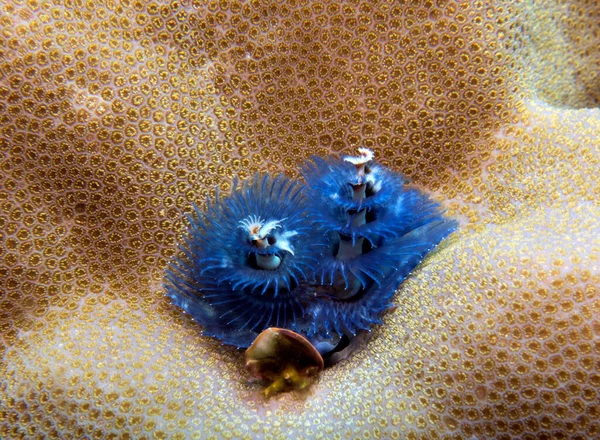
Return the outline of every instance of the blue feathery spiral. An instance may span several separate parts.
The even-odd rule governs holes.
[[[327,250],[322,254],[316,274],[317,283],[330,286],[327,293],[319,295],[308,307],[303,333],[315,343],[331,338],[336,340],[343,336],[352,337],[360,330],[369,330],[373,324],[380,322],[381,313],[391,306],[391,298],[397,288],[427,254],[457,227],[457,222],[444,218],[438,204],[418,190],[405,188],[405,177],[372,162],[372,152],[361,149],[363,156],[347,160],[314,158],[303,167],[302,173],[306,182],[306,194],[310,202],[307,211],[315,226],[323,235]]]
[[[341,349],[343,339],[347,340],[379,323],[383,312],[391,306],[393,293],[425,256],[457,227],[457,222],[443,217],[440,206],[420,191],[406,187],[405,177],[374,162],[370,150],[359,149],[360,156],[341,159],[315,157],[301,168],[304,184],[293,182],[284,177],[255,176],[254,182],[244,185],[229,196],[209,204],[205,214],[196,209],[196,217],[189,217],[189,233],[180,247],[182,256],[171,263],[166,275],[167,295],[203,326],[205,334],[239,347],[248,347],[262,330],[275,326],[293,330],[307,337],[325,357]]]
[[[173,261],[167,271],[167,294],[175,304],[187,312],[204,327],[204,333],[240,347],[248,347],[260,331],[272,326],[289,327],[306,312],[301,299],[305,294],[299,284],[308,278],[312,278],[317,260],[316,247],[312,245],[310,222],[304,211],[305,199],[301,186],[282,176],[273,179],[265,174],[222,200],[218,198],[202,214],[196,207],[196,217],[188,217],[190,225],[188,235],[180,246],[183,256]]]
[[[444,220],[436,220],[412,231],[404,236],[392,241],[393,247],[387,248],[378,248],[377,258],[369,253],[362,256],[372,258],[367,262],[374,265],[379,261],[381,272],[370,279],[361,280],[361,290],[352,298],[345,300],[340,300],[332,295],[322,295],[318,301],[313,301],[306,310],[309,324],[303,331],[309,339],[329,338],[332,334],[354,336],[359,330],[369,330],[373,324],[380,323],[380,316],[383,311],[392,306],[392,297],[399,285],[434,247],[449,234],[449,229],[453,227]],[[356,262],[346,276],[357,273],[360,269],[360,262]],[[394,261],[394,266],[385,266]],[[339,263],[338,267],[344,268],[343,263]]]

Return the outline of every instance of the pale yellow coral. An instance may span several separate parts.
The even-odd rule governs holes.
[[[399,1],[191,1],[153,2],[131,1],[13,0],[0,4],[0,232],[1,330],[0,438],[195,438],[226,437],[355,438],[592,438],[600,436],[598,394],[600,387],[600,220],[599,196],[600,114],[598,106],[600,43],[598,2],[585,0],[533,2],[421,0]],[[198,335],[198,326],[168,305],[161,286],[164,267],[183,228],[183,214],[194,202],[202,205],[214,189],[229,190],[235,176],[246,179],[259,170],[297,172],[298,163],[310,154],[353,154],[358,146],[372,149],[378,159],[434,193],[462,224],[460,231],[404,284],[395,297],[397,307],[377,330],[364,350],[324,373],[309,395],[286,394],[266,402],[244,370],[242,354]]]

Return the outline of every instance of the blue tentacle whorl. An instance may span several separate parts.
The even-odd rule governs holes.
[[[317,282],[325,286],[315,290],[314,299],[307,308],[303,333],[316,342],[330,337],[335,341],[344,335],[351,337],[359,330],[369,330],[373,324],[378,322],[383,311],[391,305],[391,298],[401,283],[433,248],[457,228],[457,222],[444,218],[440,206],[420,191],[406,187],[404,177],[372,161],[372,152],[360,148],[361,156],[345,160],[314,158],[303,167],[302,173],[306,182],[306,191],[309,204],[307,211],[327,245],[316,272]]]
[[[354,335],[360,330],[369,330],[374,323],[379,323],[382,312],[392,305],[392,298],[397,288],[418,265],[428,253],[432,250],[450,233],[455,229],[456,225],[453,221],[443,219],[430,222],[413,230],[405,235],[390,242],[388,246],[379,249],[381,253],[370,252],[361,256],[365,259],[371,259],[366,264],[380,264],[380,269],[386,275],[366,282],[362,289],[352,298],[341,300],[330,295],[317,295],[316,299],[307,307],[306,311],[310,324],[304,331],[309,338],[328,338],[332,333]]]
[[[209,204],[205,214],[196,209],[195,217],[190,216],[188,234],[180,248],[182,256],[172,261],[166,275],[167,294],[175,304],[187,312],[204,327],[204,333],[240,347],[247,347],[262,330],[272,326],[292,328],[296,320],[305,315],[305,292],[301,284],[304,280],[312,278],[319,256],[317,247],[313,246],[312,229],[304,211],[306,201],[301,186],[282,176],[274,178],[264,175],[234,191],[230,196]]]

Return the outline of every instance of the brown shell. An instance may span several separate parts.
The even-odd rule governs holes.
[[[268,328],[259,335],[245,353],[246,367],[252,375],[260,379],[273,382],[281,379],[284,374],[290,388],[302,387],[306,386],[306,382],[316,377],[324,367],[324,362],[321,356],[314,346],[304,337],[290,330],[279,328]],[[302,386],[297,386],[292,378],[287,378],[291,369],[301,380]]]

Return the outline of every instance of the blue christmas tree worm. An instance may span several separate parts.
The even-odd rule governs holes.
[[[318,300],[312,301],[307,308],[307,327],[301,329],[324,354],[337,350],[342,339],[350,339],[362,330],[369,330],[373,324],[380,322],[381,313],[391,305],[391,297],[400,284],[428,253],[456,228],[456,222],[444,218],[438,204],[417,189],[406,189],[403,176],[375,163],[371,150],[360,148],[358,157],[346,157],[342,160],[332,158],[324,159],[315,157],[302,168],[306,186],[309,216],[327,244],[317,269],[317,280],[321,286],[316,289]]]
[[[274,178],[265,175],[234,191],[231,196],[211,202],[204,214],[196,208],[196,217],[189,217],[189,232],[181,246],[182,256],[171,263],[166,275],[167,296],[202,325],[204,334],[220,339],[225,343],[245,348],[249,346],[259,333],[270,326],[293,328],[296,321],[306,313],[301,283],[313,277],[318,255],[315,246],[311,246],[311,224],[304,210],[305,200],[301,185],[281,176]]]
[[[191,227],[181,247],[181,256],[172,262],[166,276],[167,296],[202,325],[205,334],[242,348],[248,348],[260,333],[272,327],[279,327],[303,335],[326,360],[339,359],[335,354],[346,348],[359,332],[369,331],[374,324],[380,323],[381,314],[391,306],[393,293],[426,255],[456,228],[456,222],[443,217],[440,206],[419,190],[407,188],[404,177],[376,163],[370,150],[360,148],[358,157],[332,158],[313,158],[302,167],[304,183],[293,182],[284,177],[255,176],[254,181],[234,190],[230,196],[216,199],[203,214],[196,207],[196,216],[188,218]]]

